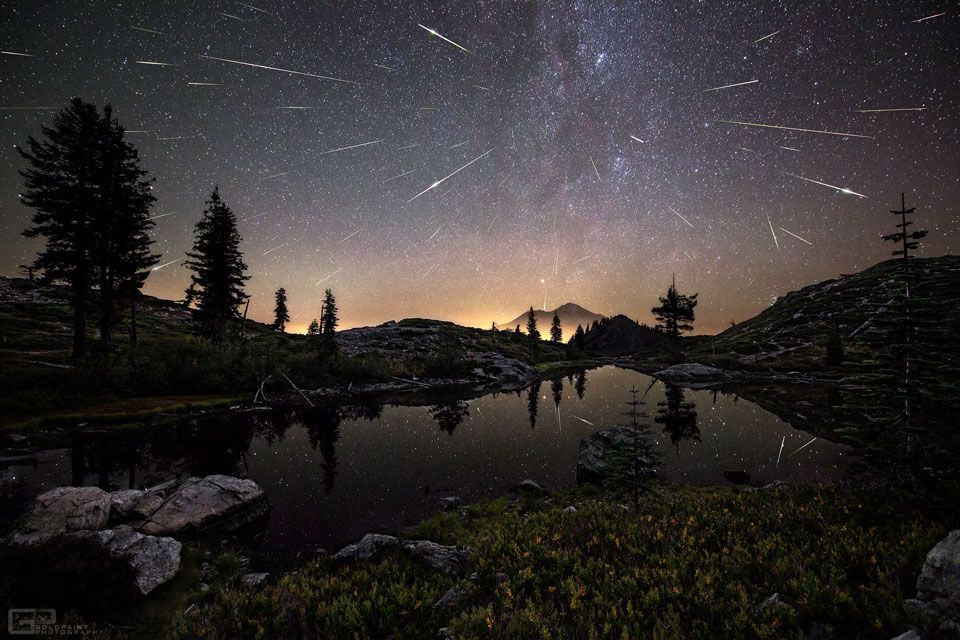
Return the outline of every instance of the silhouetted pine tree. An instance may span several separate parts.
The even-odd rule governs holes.
[[[915,212],[915,208],[906,209],[905,204],[905,194],[901,192],[901,210],[891,210],[891,213],[901,216],[901,222],[896,225],[900,230],[896,233],[882,236],[883,240],[901,244],[901,248],[893,251],[891,255],[898,256],[902,256],[905,261],[912,257],[909,252],[918,248],[919,244],[919,240],[926,236],[928,232],[925,230],[916,230],[908,233],[907,227],[911,226],[913,222],[907,220],[907,215]]]
[[[538,329],[534,310],[532,305],[529,310],[526,328],[531,350],[532,351],[536,350],[541,339],[541,335]]]
[[[327,289],[325,293],[320,322],[320,349],[321,357],[325,358],[333,354],[337,351],[336,337],[336,329],[338,322],[338,310],[332,290]]]
[[[281,287],[275,292],[275,304],[273,328],[278,331],[284,332],[286,324],[290,319],[287,304],[287,297],[285,288]]]
[[[651,311],[657,320],[657,328],[663,331],[667,336],[677,339],[683,331],[689,331],[693,329],[692,323],[695,319],[694,308],[696,307],[698,294],[684,295],[678,293],[674,281],[668,289],[666,297],[659,297],[660,306],[652,308]]]
[[[551,324],[550,331],[550,338],[552,342],[558,343],[562,343],[562,328],[560,320],[558,315],[555,311]]]
[[[216,187],[195,228],[195,238],[192,251],[188,252],[186,266],[193,271],[186,297],[195,305],[194,318],[198,333],[217,343],[225,343],[231,336],[231,330],[237,319],[239,307],[248,298],[243,289],[245,282],[249,279],[239,246],[241,239],[238,231],[236,218],[232,211],[220,198],[219,191]]]
[[[521,334],[521,332],[520,325],[516,325],[514,333],[517,334]]]
[[[46,237],[46,245],[30,267],[43,272],[44,280],[66,282],[70,288],[73,311],[73,357],[80,357],[86,352],[86,315],[93,285],[99,285],[101,342],[108,346],[116,315],[115,300],[117,292],[134,300],[157,257],[149,252],[149,208],[154,200],[145,171],[139,169],[137,151],[123,140],[123,130],[113,119],[109,105],[100,116],[95,106],[74,97],[69,106],[56,115],[52,127],[42,127],[43,141],[28,137],[28,149],[17,147],[17,151],[32,167],[22,172],[26,188],[21,197],[24,204],[35,209],[31,226],[23,232],[26,237]],[[132,325],[131,338],[136,335]]]
[[[309,348],[312,350],[319,350],[320,325],[317,319],[313,319],[309,325],[307,331]]]
[[[635,511],[639,511],[640,498],[652,488],[655,483],[656,469],[662,457],[656,446],[649,426],[643,421],[650,416],[641,408],[645,405],[638,397],[639,391],[635,386],[630,389],[631,400],[626,403],[629,408],[624,415],[629,418],[629,422],[623,426],[630,428],[632,437],[630,442],[611,451],[603,484],[605,489],[613,491],[628,491],[632,494]]]
[[[578,325],[571,342],[577,348],[582,350],[585,343],[585,339],[586,335],[582,325],[578,324]]]

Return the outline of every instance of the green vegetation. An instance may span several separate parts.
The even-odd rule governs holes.
[[[201,596],[202,605],[176,617],[175,638],[330,638],[428,638],[445,626],[458,638],[800,638],[815,625],[823,625],[835,638],[892,637],[907,620],[902,605],[927,550],[957,521],[946,522],[948,512],[893,493],[820,485],[797,485],[756,492],[687,488],[663,489],[641,500],[639,512],[585,489],[550,496],[495,500],[467,507],[465,518],[454,512],[442,512],[405,535],[471,547],[472,563],[458,576],[439,574],[396,552],[352,564],[321,558],[255,593],[225,587]],[[462,588],[464,596],[448,610],[433,605],[453,585]],[[783,603],[759,606],[775,592]],[[576,513],[563,511],[571,503]]]

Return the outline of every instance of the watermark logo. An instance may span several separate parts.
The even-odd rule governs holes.
[[[36,635],[45,633],[47,629],[56,626],[56,611],[53,609],[23,609],[8,609],[8,632],[12,635]]]

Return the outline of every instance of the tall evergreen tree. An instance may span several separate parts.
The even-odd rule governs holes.
[[[22,233],[28,237],[44,237],[47,243],[30,267],[43,273],[44,280],[64,282],[70,287],[73,312],[73,354],[76,359],[86,352],[86,318],[93,285],[100,287],[100,340],[108,345],[115,316],[115,293],[135,298],[148,273],[147,268],[156,263],[157,257],[149,252],[149,208],[154,201],[145,172],[140,169],[136,150],[123,139],[123,130],[116,122],[108,105],[101,116],[94,105],[75,97],[67,107],[56,115],[52,127],[42,127],[43,139],[28,138],[27,149],[17,148],[18,152],[32,167],[21,172],[26,188],[21,197],[24,204],[35,209],[31,226]]]
[[[275,304],[273,328],[278,331],[284,332],[286,325],[290,320],[287,304],[287,297],[285,288],[281,287],[275,292]]]
[[[651,310],[657,321],[657,328],[663,331],[668,336],[675,339],[679,337],[682,332],[693,330],[692,322],[695,318],[694,309],[696,307],[698,294],[684,295],[678,293],[674,280],[668,290],[666,297],[659,297],[660,305]]]
[[[147,172],[139,167],[138,151],[124,139],[124,130],[112,116],[112,110],[108,105],[104,110],[104,122],[107,129],[104,153],[103,203],[101,207],[97,246],[100,296],[100,330],[102,342],[108,345],[117,314],[116,307],[118,297],[126,300],[130,316],[129,336],[131,344],[137,343],[137,315],[140,292],[150,272],[150,268],[158,262],[159,256],[151,252],[152,240],[148,234],[154,225],[150,218],[150,209],[155,200],[152,191],[153,179],[147,179]]]
[[[188,259],[185,265],[193,271],[187,297],[195,304],[194,319],[199,333],[217,343],[223,343],[230,338],[231,330],[239,316],[239,306],[248,298],[243,289],[248,278],[239,245],[241,240],[235,215],[219,196],[219,189],[215,188],[200,219],[195,227],[195,238],[193,250],[187,253]]]
[[[562,343],[562,326],[557,312],[555,311],[551,324],[550,331],[550,338],[552,342],[558,343]]]
[[[572,339],[572,344],[579,349],[583,349],[585,343],[585,339],[586,335],[582,325],[578,324],[577,328]]]
[[[532,349],[535,349],[541,339],[541,335],[538,329],[534,308],[531,306],[528,313],[526,329],[527,333]]]
[[[337,348],[335,335],[338,322],[338,310],[335,298],[331,290],[327,288],[325,295],[320,322],[320,351],[322,356],[326,357],[336,352]]]

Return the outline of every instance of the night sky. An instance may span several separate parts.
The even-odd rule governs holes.
[[[335,290],[346,327],[408,317],[431,317],[479,326],[508,321],[529,305],[551,308],[571,300],[603,315],[621,312],[643,321],[674,273],[681,291],[699,291],[698,332],[712,332],[753,315],[789,290],[886,260],[892,247],[878,236],[892,231],[901,190],[930,234],[920,248],[925,257],[957,252],[960,192],[960,31],[955,2],[357,2],[179,1],[139,2],[5,0],[0,21],[0,134],[5,142],[0,171],[0,273],[14,275],[39,247],[20,236],[32,213],[18,202],[23,164],[15,150],[73,96],[112,106],[155,180],[156,247],[164,264],[180,259],[191,244],[193,227],[215,183],[238,217],[250,276],[251,317],[269,320],[276,287],[287,288],[295,331],[317,316],[324,287]],[[181,261],[152,272],[145,292],[180,299],[189,279]],[[866,136],[840,135],[735,124],[724,120]]]

